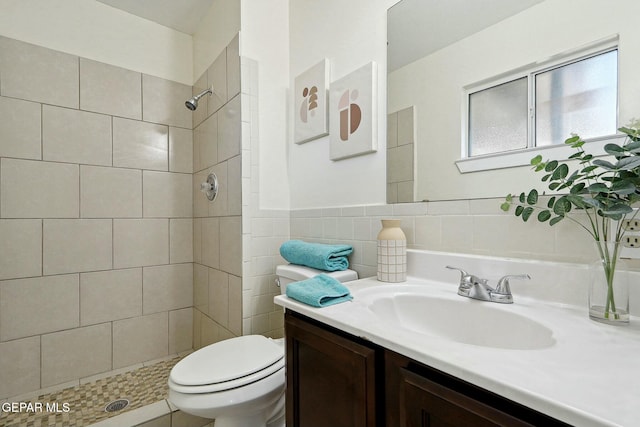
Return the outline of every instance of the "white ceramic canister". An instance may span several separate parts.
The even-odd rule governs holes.
[[[400,226],[400,220],[390,219],[385,219],[381,221],[382,223],[382,228],[377,237],[377,279],[380,281],[396,283],[406,281],[407,269],[406,242],[406,237]]]

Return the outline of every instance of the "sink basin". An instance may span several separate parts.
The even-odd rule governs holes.
[[[382,289],[373,290],[372,295],[364,296],[364,301],[375,315],[383,321],[404,329],[426,335],[434,336],[462,343],[493,348],[526,350],[547,348],[555,344],[552,330],[529,317],[516,313],[519,307],[511,304],[507,305],[480,301],[459,296],[452,290],[445,294],[441,292],[431,292],[423,286],[405,286],[406,290],[398,291],[397,286],[386,292]]]

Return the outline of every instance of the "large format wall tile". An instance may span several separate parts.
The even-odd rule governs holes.
[[[78,326],[79,312],[79,287],[77,274],[10,280],[0,282],[0,342],[8,340],[73,328]]]
[[[169,354],[173,354],[193,349],[193,311],[191,307],[183,309],[175,310],[169,312]]]
[[[224,217],[220,219],[220,269],[237,276],[242,276],[242,224],[241,217]]]
[[[207,98],[209,114],[216,111],[226,103],[228,99],[227,90],[227,75],[226,77],[227,70],[226,49],[222,51],[222,52],[208,69],[208,81],[210,86],[213,86],[213,94]]]
[[[140,120],[142,116],[141,73],[86,59],[80,58],[80,109]]]
[[[111,323],[103,323],[103,324],[44,335],[42,337],[42,388],[65,382],[81,377],[92,375],[110,370],[112,364]]]
[[[43,159],[55,161],[86,164],[111,166],[111,147],[112,143],[111,130],[111,118],[105,115],[51,106],[43,105],[42,129],[43,147]]]
[[[113,241],[114,249],[114,268],[121,268],[167,264],[169,261],[169,240],[168,219],[114,219]]]
[[[169,239],[170,243],[170,263],[174,264],[176,263],[193,262],[193,218],[187,218],[183,219],[170,219],[170,235]]]
[[[109,218],[142,217],[142,174],[140,170],[87,166],[80,166],[80,195],[81,217],[86,218]]]
[[[192,125],[192,113],[185,107],[185,103],[192,95],[192,88],[186,85],[152,76],[143,74],[143,120],[149,122],[191,129]]]
[[[41,275],[42,267],[42,220],[18,219],[11,219],[9,220],[0,220],[0,280],[6,279],[37,276]]]
[[[21,100],[12,98],[0,97],[0,136],[0,156],[33,159],[41,159],[41,104]]]
[[[169,171],[174,172],[193,173],[193,131],[189,129],[185,129],[174,127],[169,127]]]
[[[188,174],[148,171],[143,171],[143,211],[144,217],[192,217],[192,176]]]
[[[112,268],[112,219],[78,219],[74,220],[58,219],[44,220],[43,229],[43,271],[45,275],[65,273],[105,270]]]
[[[64,164],[48,162],[3,158],[0,162],[0,190],[1,217],[7,218],[77,218],[79,213],[78,196],[79,171],[77,165]]]
[[[126,119],[113,118],[113,165],[122,167],[159,170],[168,171],[168,128],[166,126]]]
[[[198,126],[194,131],[193,139],[194,137],[194,171],[200,171],[216,164],[218,160],[218,123],[217,114],[214,114]]]
[[[240,93],[241,87],[240,57],[239,52],[239,35],[236,35],[227,47],[226,52],[227,63],[226,64],[227,70],[226,74],[227,82],[227,99],[231,99]]]
[[[148,267],[143,268],[143,313],[147,314],[189,307],[193,305],[193,266],[189,263]]]
[[[241,142],[240,96],[236,96],[233,100],[230,101],[217,113],[218,117],[218,161],[223,161],[240,154]]]
[[[0,343],[0,353],[2,356],[0,359],[0,399],[28,392],[40,388],[40,337],[37,336],[23,339]]]
[[[159,358],[168,355],[168,312],[163,312],[141,317],[116,321],[113,324],[113,368],[115,369],[132,365],[136,363]]]
[[[75,56],[0,36],[0,95],[73,108],[78,108],[79,91],[78,87],[79,71],[79,59]]]
[[[132,269],[114,270],[80,274],[80,324],[83,326],[138,316],[142,315],[142,269],[137,267]]]

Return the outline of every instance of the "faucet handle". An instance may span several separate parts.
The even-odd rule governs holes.
[[[510,279],[526,279],[528,280],[532,278],[527,274],[522,274],[518,275],[507,275],[503,277],[499,280],[494,292],[495,293],[510,295],[511,293],[509,282]]]

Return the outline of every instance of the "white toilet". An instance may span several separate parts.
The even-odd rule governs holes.
[[[284,409],[285,373],[284,339],[275,340],[259,335],[246,335],[215,343],[198,350],[178,362],[171,371],[169,378],[169,400],[178,408],[184,412],[202,417],[215,419],[215,427],[285,427]],[[357,279],[357,272],[349,270],[328,273],[310,268],[296,265],[281,265],[276,268],[277,280],[283,295],[289,283],[307,279],[321,273],[329,274],[341,282],[345,282]]]

